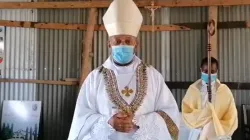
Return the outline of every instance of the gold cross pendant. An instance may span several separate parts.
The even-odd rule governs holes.
[[[129,97],[133,92],[133,90],[128,88],[127,85],[124,89],[123,91],[122,89],[122,94],[123,94],[127,97]]]

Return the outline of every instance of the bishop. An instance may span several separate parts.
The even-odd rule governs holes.
[[[81,88],[77,101],[74,115],[69,135],[68,140],[150,140],[165,140],[178,139],[179,127],[180,119],[178,106],[170,90],[166,85],[163,77],[154,67],[147,65],[134,54],[138,45],[137,36],[143,20],[141,13],[133,0],[114,0],[109,7],[103,18],[104,24],[109,36],[108,46],[111,50],[110,57],[99,67],[95,69],[88,75]]]

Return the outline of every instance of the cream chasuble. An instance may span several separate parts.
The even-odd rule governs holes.
[[[83,84],[79,94],[68,140],[169,140],[178,138],[179,126],[180,120],[179,111],[175,100],[171,92],[166,85],[164,80],[160,73],[151,66],[144,65],[139,58],[135,56],[132,64],[125,67],[120,67],[115,65],[110,58],[104,63],[102,67],[98,68],[91,72]],[[130,111],[135,113],[134,123],[140,127],[137,131],[126,133],[117,132],[107,123],[110,118],[120,111]],[[126,86],[134,92],[128,93],[131,95],[127,96],[121,92]]]
[[[203,80],[199,80],[189,87],[185,96],[182,102],[182,116],[185,123],[188,127],[196,129],[201,129],[199,140],[211,140],[220,139],[220,138],[224,139],[229,136],[229,138],[238,127],[238,122],[237,111],[234,100],[233,96],[229,88],[225,84],[221,84],[219,80],[212,84],[212,92],[215,94],[212,94],[212,103],[208,102],[207,97],[206,91],[206,87],[202,81]]]

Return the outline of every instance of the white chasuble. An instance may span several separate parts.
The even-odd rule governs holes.
[[[166,85],[164,80],[160,73],[151,66],[144,65],[139,58],[135,56],[132,65],[121,67],[115,65],[110,57],[101,67],[96,69],[89,74],[81,88],[77,101],[74,115],[68,140],[170,140],[178,138],[179,127],[180,119],[178,107],[172,93]],[[132,111],[135,115],[133,121],[139,128],[139,129],[129,133],[116,132],[108,123],[108,120],[119,111]],[[124,87],[128,87],[126,91]]]

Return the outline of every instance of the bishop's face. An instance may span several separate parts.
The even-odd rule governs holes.
[[[108,45],[109,47],[121,45],[133,46],[136,47],[137,45],[137,38],[133,36],[129,35],[118,35],[114,36],[111,36],[109,39]]]
[[[118,36],[113,36],[109,38],[108,46],[112,49],[112,57],[115,62],[122,65],[130,64],[132,61],[134,57],[135,49],[137,45],[137,41],[136,37],[135,37],[128,35],[116,35]]]

